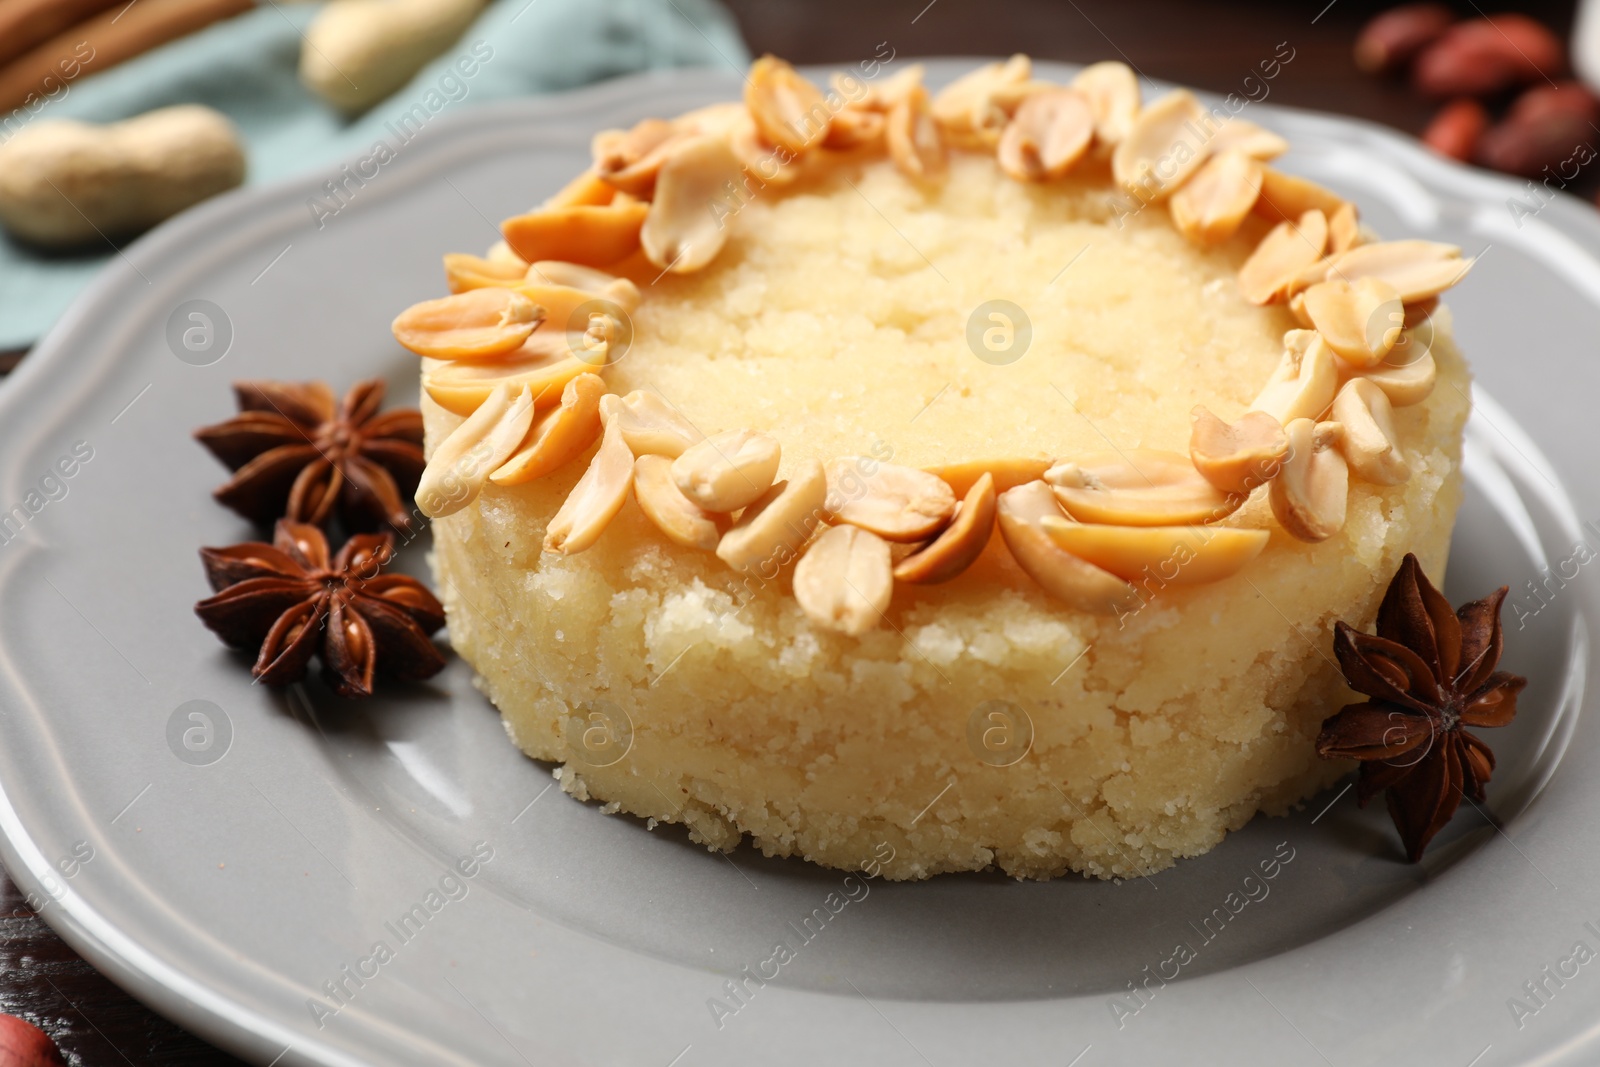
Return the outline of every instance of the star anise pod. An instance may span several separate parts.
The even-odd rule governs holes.
[[[410,502],[425,464],[421,415],[415,408],[379,412],[386,388],[379,378],[358,382],[339,404],[324,382],[241,381],[234,384],[240,414],[229,420],[195,431],[196,438],[235,473],[232,479],[215,491],[216,500],[264,527],[280,517],[324,526],[336,510],[347,531],[366,531],[388,527],[408,531],[413,523]]]
[[[1348,685],[1372,699],[1347,706],[1324,722],[1316,744],[1322,758],[1362,760],[1356,793],[1361,806],[1386,789],[1387,804],[1410,861],[1417,862],[1431,839],[1452,818],[1464,795],[1480,803],[1495,763],[1491,749],[1464,727],[1500,727],[1511,723],[1526,678],[1495,670],[1504,645],[1500,614],[1507,587],[1455,610],[1424,574],[1414,555],[1408,553],[1383,597],[1374,636],[1337,622],[1333,646]]]
[[[442,669],[446,661],[429,636],[445,623],[443,608],[431,592],[414,577],[379,572],[394,555],[393,537],[388,533],[354,535],[330,562],[328,542],[318,526],[281,519],[276,526],[273,544],[250,542],[223,548],[201,548],[201,556],[215,594],[195,605],[202,622],[232,647],[259,652],[251,674],[268,685],[284,685],[303,679],[312,655],[319,654],[329,685],[343,697],[370,696],[378,672],[403,680],[428,678]]]

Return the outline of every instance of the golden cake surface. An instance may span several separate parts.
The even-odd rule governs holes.
[[[930,191],[911,184],[886,161],[837,165],[799,188],[760,193],[731,218],[730,242],[711,269],[645,283],[629,352],[607,372],[616,392],[648,388],[667,398],[698,426],[764,429],[783,442],[786,463],[866,452],[876,439],[890,444],[896,462],[920,467],[999,453],[1062,456],[1116,446],[1187,449],[1191,407],[1202,402],[1229,420],[1244,410],[1281,358],[1283,332],[1297,325],[1285,309],[1253,307],[1238,294],[1233,278],[1268,224],[1255,219],[1238,239],[1212,251],[1198,251],[1175,231],[1161,205],[1121,218],[1111,211],[1106,167],[1087,165],[1061,182],[1031,186],[1006,179],[985,156],[957,155],[945,182]],[[1027,324],[979,316],[982,331],[1001,331],[970,346],[967,326],[976,308],[1002,299],[1021,309]]]

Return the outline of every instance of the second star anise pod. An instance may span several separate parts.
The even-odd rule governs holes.
[[[1347,706],[1323,723],[1316,750],[1324,758],[1361,760],[1357,797],[1361,806],[1386,789],[1388,808],[1411,862],[1418,862],[1431,839],[1452,818],[1464,795],[1481,804],[1495,762],[1491,748],[1464,728],[1503,727],[1511,722],[1526,678],[1495,670],[1504,645],[1500,614],[1507,587],[1455,610],[1424,574],[1414,555],[1408,553],[1380,603],[1375,636],[1337,622],[1333,646],[1348,685],[1371,699]]]
[[[336,512],[348,531],[365,531],[392,527],[405,532],[413,525],[411,500],[425,464],[421,415],[415,408],[380,412],[386,386],[380,379],[357,382],[340,404],[324,382],[242,381],[234,385],[240,413],[227,421],[196,430],[195,437],[234,472],[233,478],[215,491],[216,500],[265,527],[280,517],[323,526]]]
[[[229,646],[258,652],[251,674],[268,685],[284,685],[303,679],[313,654],[320,656],[328,683],[343,697],[366,697],[372,693],[375,675],[382,673],[405,681],[426,678],[440,672],[446,661],[429,637],[445,623],[443,608],[431,592],[414,577],[379,572],[393,556],[393,537],[387,533],[356,535],[331,560],[326,538],[317,526],[280,519],[272,544],[250,542],[223,548],[202,548],[201,557],[216,594],[196,604],[196,614]]]

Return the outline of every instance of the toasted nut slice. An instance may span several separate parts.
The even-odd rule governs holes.
[[[1408,322],[1391,350],[1379,365],[1365,369],[1348,365],[1341,368],[1342,377],[1366,376],[1383,388],[1394,406],[1407,406],[1421,401],[1431,394],[1437,374],[1437,367],[1431,355],[1436,336],[1435,321],[1431,315],[1413,316],[1413,309],[1430,303],[1437,304],[1437,297],[1418,305],[1407,306]]]
[[[1161,526],[1149,527],[1117,526],[1079,523],[1060,517],[1044,517],[1042,529],[1064,550],[1119,577],[1132,581],[1143,579],[1178,585],[1206,584],[1233,575],[1258,556],[1270,538],[1268,531],[1206,526]]]
[[[1331,218],[1346,202],[1337,194],[1311,181],[1269,167],[1264,169],[1260,196],[1255,208],[1258,214],[1274,222],[1300,219],[1307,211],[1320,210],[1325,217]]]
[[[856,637],[876,627],[889,607],[893,589],[892,559],[888,544],[870,532],[851,526],[827,528],[808,548],[795,567],[792,586],[800,607],[814,624]]]
[[[1340,205],[1328,218],[1329,231],[1328,250],[1331,255],[1337,255],[1347,251],[1361,243],[1361,233],[1357,208],[1351,203],[1347,202]]]
[[[1274,159],[1288,151],[1289,145],[1286,139],[1254,123],[1236,117],[1223,122],[1213,135],[1208,147],[1213,155],[1231,151],[1239,151],[1256,160],[1264,162]]]
[[[1428,349],[1419,346],[1413,350],[1413,344],[1398,345],[1388,360],[1376,366],[1359,370],[1357,375],[1370,381],[1383,391],[1393,406],[1402,407],[1422,402],[1430,395],[1435,385],[1437,374],[1436,362]],[[1402,354],[1408,362],[1398,362]]]
[[[970,72],[942,89],[931,101],[932,117],[949,141],[959,147],[980,150],[992,150],[998,142],[1001,127],[992,121],[993,98],[1001,90],[1022,85],[1031,80],[1031,59],[1019,53],[1004,62],[991,63]]]
[[[651,207],[648,203],[621,195],[606,205],[578,205],[543,209],[506,219],[500,227],[509,247],[528,263],[549,259],[568,261],[596,267],[610,266],[636,252],[640,246],[640,230]]]
[[[523,281],[580,289],[603,295],[618,282],[628,280],[604,270],[572,262],[556,260],[541,260],[525,265]]]
[[[826,148],[842,151],[848,151],[876,144],[884,138],[886,127],[885,114],[856,107],[846,107],[834,113],[827,138],[823,143]]]
[[[457,294],[473,289],[490,287],[513,288],[523,280],[527,265],[514,255],[508,259],[494,260],[461,253],[446,253],[443,258],[447,284],[451,292]]]
[[[934,535],[948,523],[955,510],[957,500],[949,485],[937,476],[918,469],[891,463],[880,463],[864,457],[847,456],[835,459],[827,465],[829,488],[827,507],[830,519],[867,529],[888,540],[898,542],[917,542]]]
[[[996,494],[1026,483],[1042,479],[1045,473],[1056,461],[1050,457],[1040,455],[1031,457],[1013,457],[964,461],[925,469],[945,481],[956,495],[964,497],[983,475],[987,474],[993,477]]]
[[[1024,181],[1050,180],[1063,176],[1080,160],[1088,148],[1094,134],[1094,114],[1085,97],[1070,89],[1050,89],[1032,94],[1021,103],[1000,137],[997,153],[998,165],[1011,177]]]
[[[1008,490],[997,497],[996,513],[1002,538],[1019,567],[1051,596],[1077,610],[1102,614],[1119,613],[1130,609],[1138,603],[1136,592],[1128,582],[1060,548],[1044,530],[1045,519],[1063,517],[1050,485],[1038,480]]]
[[[524,280],[518,290],[537,300],[537,286],[547,286],[559,289],[581,291],[590,302],[597,299],[612,302],[629,315],[636,310],[643,297],[632,280],[578,264],[552,260],[544,260],[527,265]],[[552,311],[547,317],[547,322],[565,329],[570,324],[570,312],[564,319]]]
[[[514,264],[524,271],[528,264],[513,252],[503,239],[495,241],[486,251],[484,259],[497,267],[509,267]]]
[[[1207,148],[1203,126],[1213,120],[1194,96],[1186,90],[1177,90],[1154,102],[1139,113],[1127,134],[1112,154],[1113,177],[1124,189],[1146,201],[1161,199],[1180,188],[1206,160]]]
[[[535,304],[541,309],[541,325],[546,333],[565,332],[568,328],[574,312],[585,305],[594,303],[598,295],[587,291],[566,286],[521,282],[515,284],[514,291]],[[490,290],[475,290],[481,292]]]
[[[947,150],[939,127],[933,120],[926,89],[918,85],[894,103],[887,114],[885,136],[890,156],[899,170],[912,179],[922,181],[932,180],[945,172],[947,165]]]
[[[998,148],[998,141],[1007,126],[1023,103],[1034,96],[1043,93],[1073,90],[1051,82],[1031,78],[1019,83],[1000,85],[988,94],[972,117],[973,126],[979,137],[992,146]],[[1091,112],[1091,140],[1092,136],[1092,116]]]
[[[595,135],[591,143],[595,173],[614,188],[643,199],[649,199],[653,191],[657,174],[665,158],[668,144],[677,134],[674,124],[660,119],[647,118],[628,130],[603,130]]]
[[[791,65],[767,54],[753,64],[746,80],[745,103],[761,134],[768,142],[794,153],[801,153],[827,136],[831,120],[831,112],[821,91],[797,72]]]
[[[633,476],[633,457],[613,424],[604,430],[600,446],[587,468],[547,526],[543,545],[545,550],[571,555],[591,547],[626,502]]]
[[[442,517],[460,510],[478,495],[489,476],[516,448],[528,431],[534,412],[531,394],[525,387],[518,393],[503,385],[496,388],[487,400],[435,448],[420,479],[415,498],[423,513],[432,518]]]
[[[704,440],[704,435],[674,407],[656,393],[643,390],[635,390],[620,398],[614,407],[615,415],[606,416],[620,418],[622,435],[635,455],[655,454],[675,459],[690,447]]]
[[[741,100],[715,103],[683,113],[670,123],[677,132],[728,136],[741,121],[748,120],[749,112]]]
[[[1405,329],[1412,330],[1429,323],[1431,328],[1431,320],[1440,303],[1440,298],[1436,296],[1411,303],[1405,307]]]
[[[564,341],[567,350],[598,370],[610,361],[612,347],[623,337],[624,324],[608,312],[593,311],[588,314],[588,328],[582,332],[571,330],[560,333],[550,331],[543,333],[536,332],[524,346],[523,352],[542,343],[552,352],[558,352]]]
[[[1357,476],[1371,483],[1382,485],[1400,484],[1409,478],[1410,468],[1400,447],[1393,422],[1391,402],[1380,387],[1368,379],[1356,378],[1344,383],[1334,402],[1332,415],[1345,429],[1339,446],[1350,466]]]
[[[1232,150],[1214,156],[1182,187],[1169,199],[1169,209],[1176,226],[1189,240],[1213,245],[1231,238],[1248,215],[1259,192],[1262,167],[1257,161],[1240,151]]]
[[[1095,118],[1095,138],[1101,144],[1112,148],[1127,136],[1140,110],[1141,95],[1135,74],[1125,63],[1104,61],[1085,66],[1073,79],[1070,86],[1088,99]]]
[[[1363,278],[1379,278],[1394,287],[1405,304],[1434,297],[1463,279],[1474,261],[1461,259],[1459,247],[1425,240],[1402,240],[1361,245],[1340,255],[1329,265],[1329,277],[1338,277],[1350,282]]]
[[[871,112],[880,114],[887,110],[887,105],[881,108],[872,106],[869,102],[873,92],[872,84],[851,73],[843,71],[832,71],[828,77],[829,93],[842,102],[840,112],[851,111]]]
[[[1345,522],[1348,491],[1348,464],[1334,445],[1336,434],[1308,419],[1299,417],[1284,427],[1289,443],[1289,453],[1278,476],[1270,483],[1269,498],[1272,511],[1287,532],[1301,541],[1316,542],[1325,540],[1341,529]]]
[[[922,85],[926,67],[919,63],[904,68],[894,75],[869,82],[864,82],[848,74],[836,73],[829,79],[833,89],[846,99],[852,101],[850,106],[864,110],[885,113],[897,102],[916,87]]]
[[[790,479],[777,482],[741,513],[738,523],[722,537],[715,547],[717,556],[737,570],[753,571],[770,578],[777,569],[792,560],[823,520],[827,485],[824,471],[819,461],[811,459],[804,462]]]
[[[1290,296],[1287,305],[1291,313],[1301,328],[1310,330],[1315,327],[1306,308],[1304,291],[1299,291]]]
[[[671,541],[684,547],[714,551],[731,521],[727,515],[707,512],[684,496],[671,478],[671,459],[660,455],[642,455],[635,460],[633,482],[635,497],[644,513]]]
[[[584,373],[567,382],[562,391],[560,403],[537,417],[520,448],[488,476],[497,485],[521,484],[550,474],[586,451],[600,435],[601,425],[599,410],[600,399],[605,395],[605,382],[596,374]]]
[[[415,304],[396,317],[392,324],[392,331],[397,341],[419,355],[442,360],[477,360],[494,358],[515,350],[524,344],[544,317],[543,309],[525,296],[509,289],[481,288]]]
[[[1052,467],[1044,476],[1068,514],[1082,522],[1148,526],[1177,525],[1215,521],[1233,512],[1243,502],[1220,491],[1201,475],[1186,454],[1150,449],[1090,453]]]
[[[1320,417],[1331,405],[1338,386],[1338,367],[1333,353],[1319,333],[1303,331],[1288,331],[1285,337],[1285,351],[1276,370],[1251,405],[1252,410],[1263,412],[1285,426],[1294,419]]]
[[[997,497],[992,474],[984,473],[962,499],[950,524],[930,543],[900,560],[893,570],[896,580],[922,584],[934,584],[951,580],[966,570],[981,554],[990,539],[995,523]]]
[[[754,502],[772,486],[780,461],[780,444],[769,435],[749,430],[729,430],[710,436],[689,447],[673,460],[672,473],[677,487],[698,506],[712,512],[731,512]],[[620,415],[612,420],[621,431]]]
[[[515,389],[530,388],[536,409],[543,409],[557,404],[567,383],[581,374],[594,372],[605,363],[606,344],[601,340],[596,347],[588,334],[568,333],[535,334],[515,353],[503,360],[475,363],[454,362],[424,368],[422,386],[434,401],[456,414],[467,416],[477,409],[497,386],[507,384]]]
[[[701,270],[713,260],[727,239],[728,228],[713,207],[729,195],[726,186],[737,178],[740,164],[723,138],[697,135],[675,143],[662,166],[656,183],[655,196],[640,234],[643,250],[652,263],[661,269],[681,274]]]
[[[1196,406],[1192,412],[1193,424],[1190,447],[1190,457],[1196,469],[1216,488],[1226,493],[1247,494],[1274,476],[1287,451],[1288,445],[1282,426],[1275,417],[1260,411],[1248,411],[1232,424],[1223,421],[1203,406]]]
[[[543,202],[541,208],[552,209],[585,206],[605,206],[611,204],[616,197],[617,189],[599,177],[591,168],[573,179],[559,191]]]
[[[1402,329],[1404,312],[1398,291],[1380,278],[1368,277],[1349,282],[1337,278],[1311,286],[1303,294],[1305,312],[1314,326],[1337,355],[1353,365],[1364,367],[1380,363],[1392,348]]]
[[[754,121],[741,105],[741,115],[727,134],[729,148],[745,170],[759,181],[778,186],[790,184],[803,174],[805,157],[793,153],[786,149],[774,147],[763,139]]]
[[[1302,328],[1285,331],[1283,338],[1283,344],[1286,351],[1302,356],[1307,352],[1319,336],[1314,329]],[[1281,364],[1275,372],[1272,380],[1280,380],[1285,374],[1292,379],[1298,372]]]
[[[1255,304],[1263,305],[1288,298],[1289,288],[1298,275],[1317,264],[1322,258],[1327,238],[1326,218],[1321,211],[1313,209],[1300,216],[1297,222],[1285,221],[1274,227],[1260,243],[1239,271],[1239,289],[1246,299]]]
[[[1329,268],[1333,262],[1333,256],[1324,256],[1286,279],[1281,290],[1281,299],[1292,301],[1295,296],[1301,294],[1311,286],[1327,280],[1329,273]]]

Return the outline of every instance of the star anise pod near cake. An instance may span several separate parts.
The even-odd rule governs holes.
[[[258,652],[251,674],[268,685],[279,686],[303,679],[313,654],[320,656],[324,677],[341,697],[364,697],[372,694],[375,675],[382,674],[402,680],[426,679],[442,670],[446,660],[430,638],[446,621],[441,604],[421,582],[409,576],[379,573],[394,554],[393,537],[387,533],[354,535],[331,560],[327,539],[318,526],[284,519],[277,522],[273,544],[249,542],[222,548],[201,548],[201,557],[215,594],[194,606],[201,620],[231,647]]]
[[[232,479],[215,491],[216,500],[264,527],[280,517],[324,526],[336,512],[347,531],[367,531],[391,527],[405,532],[413,526],[411,500],[425,465],[422,419],[417,409],[403,408],[380,412],[385,390],[383,380],[371,379],[357,383],[339,403],[326,382],[241,381],[234,384],[240,414],[224,422],[198,429],[194,436],[235,473]]]
[[[1455,610],[1429,581],[1414,556],[1408,553],[1386,592],[1379,610],[1375,636],[1337,622],[1333,647],[1348,685],[1371,699],[1347,706],[1324,722],[1316,744],[1322,758],[1362,760],[1356,789],[1360,806],[1387,789],[1387,805],[1411,863],[1419,860],[1431,839],[1453,816],[1464,796],[1481,803],[1495,762],[1491,748],[1465,728],[1503,727],[1512,721],[1526,678],[1496,670],[1504,642],[1500,614],[1507,587]]]

